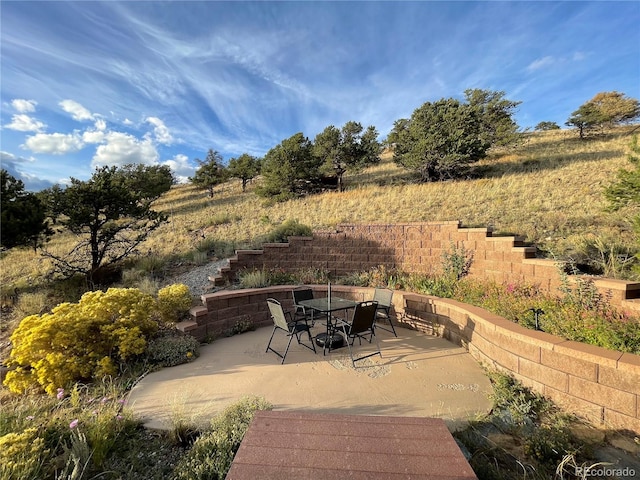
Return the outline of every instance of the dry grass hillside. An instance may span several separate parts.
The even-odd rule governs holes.
[[[239,181],[232,181],[218,188],[213,198],[191,185],[176,186],[156,203],[156,208],[169,213],[170,221],[153,234],[141,251],[143,255],[133,270],[140,273],[163,270],[169,265],[181,264],[183,268],[208,261],[213,257],[229,256],[235,248],[255,245],[257,239],[287,219],[295,219],[316,229],[332,228],[340,223],[371,223],[458,220],[465,226],[493,227],[495,234],[512,233],[522,235],[543,252],[606,268],[609,275],[620,274],[611,260],[617,253],[633,251],[634,243],[630,220],[636,212],[629,208],[615,213],[607,212],[603,189],[614,180],[619,169],[630,165],[627,159],[633,128],[625,127],[601,136],[581,141],[574,132],[560,131],[528,134],[522,145],[509,151],[495,152],[475,167],[468,179],[439,183],[415,184],[410,174],[396,166],[387,152],[379,165],[346,177],[347,190],[343,192],[328,192],[282,203],[271,203],[255,195],[252,183],[244,194]],[[5,295],[16,287],[21,291],[44,286],[43,275],[51,268],[47,262],[31,250],[16,250],[5,253],[1,260],[0,278]],[[46,247],[55,251],[67,251],[75,240],[69,235],[58,235]]]
[[[629,221],[633,211],[607,212],[602,190],[614,179],[618,170],[629,165],[627,158],[631,137],[626,129],[598,139],[581,141],[571,132],[532,134],[524,145],[512,151],[493,154],[475,168],[474,178],[450,182],[421,184],[413,182],[409,174],[395,165],[387,154],[379,165],[347,178],[347,191],[330,192],[277,204],[270,204],[252,192],[242,193],[238,182],[228,183],[211,199],[191,186],[177,186],[158,203],[157,207],[169,213],[172,219],[149,243],[149,248],[159,254],[184,254],[193,249],[202,232],[208,241],[231,243],[235,246],[247,244],[285,220],[293,218],[316,229],[332,228],[340,223],[386,223],[416,221],[458,220],[467,226],[491,226],[496,233],[515,233],[523,236],[542,250],[562,257],[573,256],[579,261],[599,244],[602,250],[632,248],[633,239]]]

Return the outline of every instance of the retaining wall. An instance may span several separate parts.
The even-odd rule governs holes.
[[[640,356],[612,351],[567,340],[542,332],[529,330],[480,308],[450,300],[399,291],[394,291],[392,310],[400,325],[440,336],[465,347],[476,360],[512,374],[525,385],[551,399],[569,411],[585,417],[593,423],[607,428],[628,430],[640,435]],[[219,335],[231,329],[238,320],[251,320],[257,326],[271,326],[265,299],[272,297],[281,301],[286,309],[292,306],[291,291],[295,286],[278,286],[260,289],[228,290],[202,296],[203,305],[192,309],[192,321],[182,325],[183,329],[201,339],[211,335]],[[373,298],[373,289],[342,286],[334,286],[331,291],[339,296],[359,301]],[[312,286],[318,296],[326,295],[326,286]]]
[[[238,250],[229,267],[224,269],[215,281],[218,286],[234,282],[242,269],[281,269],[285,271],[314,268],[326,270],[335,277],[342,276],[380,266],[399,269],[406,272],[437,273],[441,266],[443,252],[450,251],[452,245],[463,247],[474,254],[469,276],[501,282],[522,282],[536,285],[546,292],[557,292],[562,283],[560,271],[554,260],[536,258],[537,248],[524,243],[523,238],[518,236],[493,236],[490,228],[462,228],[458,221],[373,225],[342,224],[334,232],[314,232],[313,237],[289,237],[288,243],[264,244],[261,250]],[[600,291],[610,298],[611,303],[629,310],[640,311],[640,283],[612,279],[594,278],[594,282]]]

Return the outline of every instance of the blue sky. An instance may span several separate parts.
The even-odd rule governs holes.
[[[260,156],[289,136],[301,131],[311,139],[328,125],[341,126],[350,119],[376,127],[384,139],[398,118],[406,118],[423,103],[449,97],[462,98],[467,87],[504,91],[507,99],[522,101],[515,119],[523,129],[546,119],[563,125],[570,113],[599,92],[615,90],[640,99],[640,2],[120,2],[59,2],[1,1],[0,6],[1,85],[0,146],[2,166],[34,191],[71,178],[88,179],[97,166],[133,163],[170,165],[179,180],[194,174],[197,158],[204,159],[209,147],[219,151],[225,160],[244,153]]]

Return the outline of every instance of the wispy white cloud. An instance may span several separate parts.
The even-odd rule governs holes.
[[[588,54],[584,52],[578,51],[573,54],[572,59],[574,61],[579,62],[584,60],[587,59],[588,55]]]
[[[28,132],[40,132],[46,128],[46,124],[33,118],[26,114],[13,114],[11,123],[5,125],[5,129],[6,128],[17,131]]]
[[[545,56],[535,60],[529,64],[526,68],[530,72],[534,71],[554,65],[558,60],[551,56]]]
[[[189,160],[187,156],[182,154],[174,155],[174,158],[162,162],[163,165],[169,166],[173,173],[178,183],[184,183],[188,182],[189,177],[192,177],[195,173],[196,168]]]
[[[26,190],[31,191],[38,191],[52,186],[53,182],[41,179],[38,176],[25,171],[25,167],[32,167],[36,160],[32,157],[27,158],[21,156],[17,156],[9,152],[4,151],[0,151],[0,163],[5,170],[12,176],[17,179],[23,181]]]
[[[597,2],[562,2],[542,5],[535,2],[401,2],[361,2],[357,8],[342,2],[181,2],[167,4],[131,2],[43,2],[36,4],[28,2],[5,2],[13,20],[2,28],[3,62],[2,105],[22,118],[3,112],[0,134],[6,152],[31,147],[42,153],[96,149],[88,153],[51,159],[42,154],[38,162],[75,165],[68,171],[90,173],[88,161],[93,155],[92,165],[167,161],[180,176],[189,176],[189,158],[203,157],[209,147],[221,151],[226,159],[244,152],[259,156],[299,130],[311,138],[330,124],[340,126],[351,119],[375,127],[385,136],[396,119],[407,117],[422,103],[448,97],[461,98],[465,88],[504,90],[509,99],[524,101],[520,108],[530,126],[541,120],[559,121],[598,91],[617,89],[637,98],[638,45],[637,6],[621,2],[614,10]]]
[[[94,120],[94,115],[87,109],[79,103],[73,100],[66,99],[60,102],[59,104],[65,112],[70,113],[73,119],[79,121]]]
[[[106,130],[107,125],[105,120],[101,118],[97,118],[94,125],[96,130],[98,131],[102,131]]]
[[[169,130],[166,126],[162,120],[156,117],[147,117],[146,121],[155,127],[153,132],[155,140],[160,144],[169,145],[173,142],[173,138]]]
[[[76,152],[82,149],[84,144],[80,135],[76,132],[71,134],[55,133],[48,134],[40,133],[28,137],[22,147],[36,153],[41,153],[55,155],[62,155]]]
[[[157,163],[159,156],[155,146],[150,138],[139,139],[131,135],[120,132],[109,132],[104,139],[106,143],[98,147],[92,161],[92,167],[108,165],[113,166],[120,166],[128,164],[143,164],[152,165]]]
[[[34,112],[37,102],[33,100],[17,99],[13,99],[11,103],[12,107],[17,111],[21,113],[29,113]]]

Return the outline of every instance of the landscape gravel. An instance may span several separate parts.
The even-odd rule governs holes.
[[[209,277],[214,277],[220,272],[221,268],[229,266],[229,258],[213,261],[201,266],[192,268],[187,271],[172,277],[165,283],[169,284],[180,283],[188,286],[193,296],[200,296],[204,294],[213,292],[215,289],[214,283],[209,280]]]

